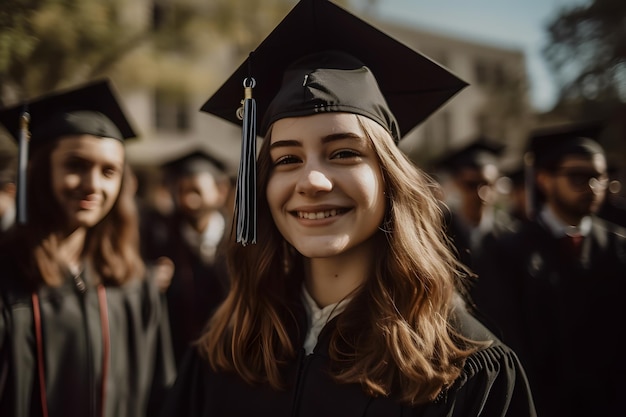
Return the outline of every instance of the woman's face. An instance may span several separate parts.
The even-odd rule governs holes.
[[[118,140],[110,138],[100,138],[89,135],[63,136],[51,154],[51,179],[53,194],[64,213],[70,228],[81,227],[93,227],[107,215],[117,198],[120,191],[124,167],[125,153],[123,144]]]
[[[355,115],[344,113],[324,113],[311,116],[282,119],[274,123],[271,133],[270,154],[273,167],[267,187],[267,199],[274,220],[278,229],[287,241],[303,255],[310,258],[335,256],[360,245],[372,237],[383,220],[385,209],[384,183],[377,156],[369,140],[365,135]]]

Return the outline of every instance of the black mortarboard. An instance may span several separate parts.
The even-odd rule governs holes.
[[[597,121],[587,122],[563,125],[553,127],[538,129],[531,133],[527,149],[529,161],[535,168],[553,168],[565,156],[574,154],[591,155],[599,153],[605,153],[602,147],[598,142],[598,137],[604,127],[604,123]]]
[[[22,223],[26,222],[26,169],[30,145],[34,147],[65,135],[85,134],[116,139],[122,141],[136,136],[122,109],[111,84],[108,79],[94,81],[72,88],[46,94],[0,110],[0,122],[18,142],[18,187],[17,200],[18,222]]]
[[[236,206],[238,223],[237,240],[245,244],[256,240],[256,215],[255,177],[256,135],[264,137],[271,123],[282,118],[310,115],[323,112],[347,112],[363,115],[375,121],[385,128],[397,142],[464,87],[466,83],[436,63],[327,0],[301,0],[200,109],[234,123],[243,123],[243,135],[242,156],[238,180]],[[260,129],[256,131],[256,121],[260,122]]]
[[[225,164],[219,159],[203,149],[198,148],[179,156],[172,160],[165,163],[162,167],[167,176],[171,178],[196,174],[206,172],[216,175],[225,175],[226,169]]]
[[[481,168],[489,164],[497,164],[498,158],[505,149],[504,145],[484,136],[480,136],[462,147],[452,151],[439,160],[435,165],[437,169],[454,172],[466,167],[473,168]]]
[[[257,81],[253,93],[257,103],[258,120],[264,122],[258,133],[264,137],[270,121],[283,117],[308,115],[326,111],[336,112],[340,111],[361,112],[378,117],[396,116],[398,133],[390,125],[383,126],[399,140],[468,84],[433,61],[327,0],[301,0],[280,23],[200,109],[235,123],[241,123],[236,111],[241,105],[243,80],[251,76]],[[283,85],[283,78],[288,67],[301,58],[322,51],[340,51],[351,56],[318,56],[301,63],[298,78],[286,77],[284,81],[293,85]],[[368,78],[364,71],[358,71],[364,64],[373,74],[388,106],[380,102],[377,91],[365,90],[361,80]],[[267,114],[270,103],[282,88],[293,94],[272,106],[272,114]],[[332,72],[313,72],[318,68],[335,68],[353,70],[351,74],[341,73],[335,78]],[[304,84],[306,74],[317,77]],[[327,67],[322,60],[329,60]],[[356,76],[357,81],[349,81]],[[375,109],[382,105],[385,109]]]
[[[5,109],[0,109],[0,121],[14,138],[20,138],[20,119],[25,110],[30,116],[31,145],[35,145],[47,140],[52,140],[62,135],[81,134],[91,134],[95,136],[108,137],[120,140],[132,138],[136,136],[121,107],[109,80],[98,80],[73,88],[47,94],[21,103]]]

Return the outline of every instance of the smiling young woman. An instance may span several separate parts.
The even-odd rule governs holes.
[[[282,416],[534,416],[534,406],[524,371],[514,352],[486,330],[466,309],[462,299],[464,272],[446,240],[436,183],[406,157],[396,145],[401,138],[463,85],[456,77],[326,0],[302,0],[240,69],[203,107],[220,115],[229,107],[235,115],[242,78],[253,76],[257,83],[262,142],[253,176],[257,176],[256,188],[237,191],[254,198],[255,206],[241,198],[244,221],[257,228],[256,233],[237,235],[227,252],[231,285],[229,293],[210,320],[204,334],[187,357],[161,416],[261,415]],[[249,133],[250,120],[244,117],[244,131]]]

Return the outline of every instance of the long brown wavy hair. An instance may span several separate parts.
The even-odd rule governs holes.
[[[355,115],[378,155],[385,185],[387,213],[375,236],[379,249],[374,272],[356,292],[344,312],[338,316],[330,345],[331,367],[335,380],[341,383],[359,383],[369,395],[393,395],[410,404],[430,402],[460,375],[465,359],[482,344],[465,339],[454,331],[449,321],[455,298],[464,290],[463,279],[467,274],[451,250],[445,233],[437,183],[415,166],[395,144],[389,134],[369,119]],[[232,282],[228,296],[212,318],[198,345],[213,368],[237,372],[247,383],[268,383],[277,390],[284,386],[281,370],[284,363],[294,358],[306,329],[299,329],[299,339],[291,334],[296,322],[293,302],[301,297],[301,280],[304,275],[302,256],[286,243],[273,223],[266,198],[266,188],[273,169],[269,153],[271,129],[261,147],[258,159],[258,244],[243,246],[232,243],[228,255]]]
[[[57,258],[59,244],[57,232],[63,229],[66,222],[63,212],[53,193],[51,181],[51,154],[59,139],[36,146],[32,149],[28,172],[27,193],[28,221],[23,225],[17,225],[11,237],[4,242],[5,248],[13,253],[28,285],[34,288],[42,284],[55,286],[63,282],[64,270]],[[82,257],[88,260],[104,285],[121,285],[133,278],[143,277],[145,267],[139,252],[139,239],[138,212],[135,199],[136,179],[130,168],[126,163],[119,194],[110,212],[96,225],[87,232]]]

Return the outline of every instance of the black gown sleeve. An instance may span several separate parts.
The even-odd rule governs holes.
[[[143,285],[148,287],[146,294],[151,300],[148,304],[153,306],[157,310],[156,319],[156,333],[155,338],[156,346],[154,356],[152,383],[151,385],[147,407],[147,416],[152,416],[157,415],[161,408],[164,401],[176,378],[176,368],[172,343],[171,340],[171,331],[164,296],[149,280],[145,280]]]
[[[3,298],[0,293],[0,416],[4,415],[3,410],[9,410],[9,405],[6,400],[11,396],[8,392],[10,386],[8,382],[10,369],[9,365],[10,361],[9,352],[9,346],[7,342],[7,335],[8,331],[7,328],[10,322],[7,316],[7,312]]]
[[[515,353],[505,346],[501,345],[496,345],[480,351],[471,356],[466,363],[463,373],[450,389],[441,394],[432,406],[426,408],[425,413],[417,413],[421,417],[449,416],[458,417],[479,416],[502,417],[536,417],[534,404],[526,375]]]
[[[427,408],[423,414],[417,414],[422,417],[448,416],[461,417],[475,416],[504,417],[536,417],[536,413],[533,396],[526,372],[518,356],[510,347],[503,343],[481,323],[463,308],[459,308],[456,312],[456,320],[458,328],[462,334],[473,339],[489,342],[490,345],[472,354],[467,360],[461,375],[448,390],[442,392],[432,406]]]
[[[176,381],[173,387],[169,391],[159,414],[154,414],[160,417],[182,417],[186,416],[205,417],[209,416],[204,403],[206,393],[205,380],[212,373],[208,365],[199,355],[196,349],[189,348],[184,356],[178,371]]]

